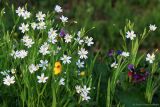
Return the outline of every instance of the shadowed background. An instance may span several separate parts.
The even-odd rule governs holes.
[[[64,10],[64,15],[68,17],[72,21],[76,20],[78,22],[77,24],[73,26],[71,24],[70,28],[74,30],[75,29],[85,27],[86,29],[90,29],[95,26],[95,29],[90,32],[89,32],[94,38],[97,42],[96,45],[99,49],[100,46],[103,50],[110,48],[115,48],[119,46],[121,39],[120,40],[121,37],[118,30],[122,29],[125,25],[126,20],[128,19],[135,23],[135,32],[143,32],[144,27],[148,27],[150,23],[151,24],[157,24],[155,25],[159,27],[160,17],[159,10],[160,12],[160,0],[1,0],[0,3],[0,8],[4,7],[6,3],[13,4],[17,7],[18,6],[24,6],[27,2],[29,9],[33,9],[45,11],[50,11],[54,10],[54,5],[59,4]],[[160,47],[159,41],[160,37],[160,31],[158,30],[157,29],[156,33],[150,35],[150,37],[143,43],[142,48],[144,49],[149,47],[152,48],[156,48]]]

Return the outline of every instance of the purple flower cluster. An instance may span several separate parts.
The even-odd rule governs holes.
[[[149,76],[149,72],[147,71],[143,68],[142,68],[139,70],[135,70],[134,65],[133,64],[129,64],[128,67],[129,70],[128,75],[132,82],[137,83],[143,81],[145,81],[148,76]]]
[[[63,29],[60,30],[60,35],[59,33],[60,37],[64,37],[66,34],[65,30]]]
[[[110,49],[107,54],[110,58],[111,57],[115,54],[120,55],[122,54],[122,51],[120,50],[115,51],[114,49]]]

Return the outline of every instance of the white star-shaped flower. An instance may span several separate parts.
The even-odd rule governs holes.
[[[34,31],[37,27],[38,26],[37,23],[33,22],[32,24],[31,22],[31,27],[32,27]]]
[[[39,68],[40,67],[44,68],[42,69],[45,70],[46,70],[46,67],[48,67],[48,61],[46,60],[40,60]]]
[[[49,49],[49,45],[46,41],[40,48],[39,52],[43,55],[46,55],[50,53]]]
[[[128,30],[126,37],[127,38],[131,39],[129,40],[135,40],[133,39],[137,36],[136,35],[133,30],[129,31]]]
[[[15,77],[14,76],[10,77],[8,74],[3,80],[3,83],[8,86],[10,86],[10,85],[15,83]]]
[[[65,79],[63,78],[61,78],[59,82],[59,85],[65,85],[65,81],[64,83]]]
[[[23,22],[19,28],[19,31],[20,29],[22,33],[26,33],[24,32],[29,31],[29,27],[28,29],[29,25],[30,24],[25,24]]]
[[[154,25],[151,25],[151,23],[149,27],[150,31],[154,31],[158,28]]]
[[[37,65],[32,64],[29,66],[29,70],[31,74],[38,70],[39,68],[39,66]]]
[[[64,38],[66,43],[67,43],[71,42],[72,38],[72,36],[68,34],[66,34],[66,36]]]
[[[26,10],[26,12],[25,10],[22,16],[25,20],[26,19],[30,18],[31,13]]]
[[[87,96],[89,95],[85,93],[81,93],[82,101],[85,101],[83,100],[87,101],[91,99],[90,96]]]
[[[62,8],[58,5],[56,5],[54,10],[58,13],[59,13],[63,12]]]
[[[91,92],[89,92],[90,90],[90,88],[87,88],[85,84],[82,89],[81,87],[81,93],[80,94],[82,98],[82,100],[85,100],[87,101],[91,98],[87,95]]]
[[[23,42],[25,46],[29,47],[27,48],[33,47],[31,46],[35,43],[34,42],[28,35],[25,35],[22,39]]]
[[[153,54],[149,54],[148,52],[146,59],[146,61],[149,61],[149,63],[153,63],[153,62],[155,59],[155,55]]]
[[[81,62],[79,59],[76,63],[76,64],[78,67],[79,68],[84,68],[84,61]]]
[[[49,77],[45,77],[43,72],[41,75],[42,76],[37,76],[38,82],[39,83],[46,83],[46,82],[48,78]]]
[[[88,51],[83,48],[81,48],[78,52],[78,53],[80,57],[80,59],[87,59],[88,58],[87,53],[88,55]]]
[[[129,52],[122,52],[122,54],[121,55],[125,57],[128,57],[129,56]]]
[[[11,71],[12,74],[15,74],[16,73],[16,69],[12,68]]]
[[[63,23],[68,22],[68,18],[62,15],[60,18]]]
[[[90,46],[94,44],[93,39],[91,36],[89,39],[88,35],[85,39],[85,43],[88,45],[86,46]]]
[[[78,84],[76,87],[75,85],[76,92],[79,94],[81,92],[81,88]]]
[[[64,56],[59,59],[63,61],[63,64],[70,64],[71,62],[71,57],[66,55],[62,55]]]
[[[57,35],[57,30],[53,30],[53,28],[51,28],[48,32],[48,37],[55,37],[53,38],[57,37],[58,33]]]
[[[44,21],[44,19],[46,16],[47,15],[43,14],[40,10],[36,15],[38,21]]]
[[[41,30],[46,29],[46,26],[45,22],[41,21],[37,24],[37,29]]]
[[[21,58],[21,59],[25,58],[28,54],[28,51],[22,50],[18,50],[16,51],[12,51],[15,53],[12,53],[13,57],[16,59],[17,58]]]
[[[77,42],[78,42],[79,45],[83,45],[81,44],[85,41],[79,37],[73,39]]]
[[[18,7],[18,10],[17,8],[16,12],[18,15],[19,16],[23,16],[23,15],[25,11],[23,7],[21,8],[22,7]]]

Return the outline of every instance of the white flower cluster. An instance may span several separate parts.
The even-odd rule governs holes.
[[[38,48],[39,53],[37,55],[43,56],[43,58],[48,55],[52,56],[60,53],[61,57],[57,60],[61,60],[63,64],[70,64],[72,59],[72,54],[65,50],[60,51],[62,49],[63,49],[68,46],[75,44],[75,46],[77,46],[76,52],[73,53],[73,55],[76,55],[76,62],[73,64],[76,64],[78,69],[80,69],[84,68],[85,60],[88,58],[87,53],[88,55],[88,50],[85,49],[85,45],[86,46],[90,47],[94,44],[93,39],[92,37],[85,36],[87,37],[82,36],[82,34],[80,30],[78,33],[78,37],[73,37],[77,35],[72,35],[66,31],[65,32],[61,32],[61,30],[58,35],[58,33],[59,29],[55,29],[54,27],[49,28],[49,31],[47,32],[43,29],[45,29],[51,26],[50,25],[48,26],[45,20],[47,16],[47,15],[42,12],[43,11],[38,11],[35,16],[36,18],[36,20],[31,22],[27,20],[29,22],[22,22],[19,27],[19,29],[24,35],[22,39],[21,39],[23,43],[27,48],[31,48],[36,41],[35,40],[37,39],[32,39],[31,35],[31,28],[34,33],[34,30],[40,30],[44,30],[43,37],[44,36],[48,33],[48,37],[46,38],[44,37],[46,40],[41,44],[40,45]],[[48,79],[47,75],[46,77],[43,71],[45,71],[49,65],[48,62],[48,60],[43,60],[41,59],[39,64],[32,63],[28,65],[27,64],[29,72],[32,74],[39,70],[40,69],[42,69],[41,73],[42,74],[37,76],[38,82],[39,83],[45,83]],[[26,57],[32,49],[28,50],[27,51],[23,49],[15,51],[15,47],[11,54],[15,60],[16,59],[18,58],[22,59]],[[26,10],[22,7],[23,8],[19,7],[18,8],[16,11],[17,15],[26,19],[30,18],[31,14]],[[82,88],[81,89],[81,96],[83,96],[84,100],[89,99],[91,98],[89,97],[88,99],[88,90],[86,93],[86,86]],[[64,26],[67,21],[68,23],[68,18],[63,15],[62,14],[60,18],[59,18],[63,24]],[[63,9],[58,5],[56,5],[54,10],[55,10],[56,13],[62,13],[63,11]],[[65,85],[65,78],[61,78],[59,82],[59,85]],[[64,46],[63,43],[61,46],[61,42],[64,42]],[[37,38],[41,38],[41,35],[40,37]],[[37,43],[41,43],[41,40],[40,42]],[[63,55],[62,53],[64,51]],[[60,35],[62,34],[63,36]]]
[[[22,40],[25,46],[29,48],[32,47],[32,46],[34,43],[32,39],[27,35],[23,37]]]
[[[24,9],[24,7],[20,8],[22,7],[18,7],[18,10],[17,8],[16,12],[18,15],[19,16],[24,17],[22,18],[26,19],[30,18],[31,14],[31,13]]]
[[[40,30],[45,29],[46,29],[46,25],[44,21],[46,16],[47,15],[43,14],[40,10],[36,15],[36,17],[39,22],[37,23],[33,22],[31,23],[31,27],[32,27],[34,31],[36,28]],[[23,8],[19,7],[18,8],[16,11],[16,14],[17,12],[18,16],[21,16],[25,19],[30,18],[30,12],[29,12],[23,9],[25,8],[21,7]],[[20,29],[22,33],[24,33],[28,31],[29,31],[29,24],[28,23],[26,24],[22,23],[20,27],[19,26],[19,31]]]
[[[94,44],[93,39],[92,37],[87,37],[89,36],[82,38],[81,37],[81,32],[79,31],[77,35],[79,36],[73,39],[80,45],[80,46],[84,44],[87,44],[85,45],[90,46]],[[78,68],[84,68],[84,61],[80,61],[88,58],[87,53],[88,55],[88,51],[84,48],[80,48],[78,51],[79,58],[77,62],[76,61],[76,66],[77,64]],[[61,59],[64,64],[68,64],[71,63],[71,57],[66,55],[63,55],[63,57],[61,57]],[[70,43],[72,39],[72,36],[68,34],[66,34],[66,36],[64,38],[66,43]]]
[[[28,53],[28,51],[23,50],[19,50],[15,51],[13,50],[11,54],[11,57],[12,55],[15,59],[19,58],[22,59],[26,57]]]
[[[13,75],[16,73],[16,69],[13,69],[9,70],[1,71],[0,74],[1,74],[6,77],[3,78],[3,84],[9,86],[10,86],[10,85],[15,83],[15,77],[14,76],[10,76],[10,74],[14,74]]]
[[[40,48],[39,52],[43,55],[46,55],[50,53],[49,49],[49,45],[46,41]]]
[[[31,64],[29,67],[30,74],[31,73],[33,73],[39,69],[39,65]]]
[[[44,70],[48,69],[45,67],[48,67],[48,61],[46,60],[40,60],[40,64],[30,64],[28,68],[30,73],[32,74],[33,73],[37,71],[38,70],[40,69],[38,68],[42,68]]]
[[[133,39],[137,36],[136,35],[132,29],[130,32],[129,30],[126,34],[126,38],[129,38],[131,40],[135,40]],[[146,61],[150,62],[148,63],[153,63],[155,59],[155,56],[153,52],[153,54],[149,54],[148,52],[146,59]],[[157,29],[156,25],[154,25],[150,24],[149,27],[150,32],[151,31],[155,31]],[[128,57],[129,56],[129,52],[122,52],[122,54],[121,55],[125,57]],[[114,67],[113,68],[117,67],[116,63],[114,63],[110,65],[112,66],[110,67]]]
[[[48,66],[48,61],[46,60],[40,60],[40,64],[34,65],[36,64],[31,64],[28,68],[31,74],[37,71],[37,69],[38,71],[40,67],[42,67],[44,71],[45,69],[46,71],[46,67]],[[46,82],[48,79],[48,77],[43,74],[45,73],[43,73],[39,76],[37,76],[38,82],[39,83],[46,83]]]
[[[48,41],[52,43],[53,44],[55,44],[57,41],[57,37],[58,33],[57,35],[57,30],[53,30],[53,28],[51,28],[48,33]]]
[[[46,15],[44,14],[40,11],[36,14],[36,17],[39,22],[37,23],[33,22],[31,25],[33,29],[34,29],[38,28],[36,29],[40,30],[46,29],[46,23],[44,22]]]
[[[88,47],[89,46],[92,46],[94,44],[93,39],[92,37],[88,37],[88,36],[83,39],[81,36],[82,36],[81,33],[81,31],[77,31],[79,32],[77,33],[78,37],[73,39],[77,42],[78,42],[79,45],[83,45],[81,44],[86,43]]]
[[[83,87],[82,87],[78,85],[78,86],[75,87],[77,93],[80,94],[81,98],[82,96],[82,101],[85,101],[83,100],[87,101],[91,99],[89,95],[88,97],[89,92],[90,94],[89,90],[90,92],[90,88],[87,88],[85,84]]]
[[[130,39],[131,40],[135,40],[133,39],[137,36],[136,35],[132,29],[130,32],[129,30],[126,34],[126,38]],[[150,24],[149,27],[150,32],[151,31],[155,31],[157,29],[156,25],[154,25]]]
[[[63,12],[63,9],[58,5],[56,5],[54,11],[55,9],[55,12],[59,13]],[[60,19],[63,23],[68,22],[68,18],[62,15],[60,18]]]

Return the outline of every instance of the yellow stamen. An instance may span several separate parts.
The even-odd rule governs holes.
[[[83,71],[81,72],[80,73],[81,76],[85,76],[85,72]]]

